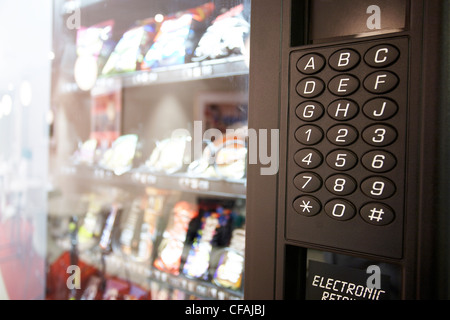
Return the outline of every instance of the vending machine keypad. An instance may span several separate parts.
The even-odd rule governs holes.
[[[306,49],[292,51],[290,57],[290,75],[287,182],[287,212],[286,237],[290,240],[396,258],[402,258],[403,225],[406,219],[404,199],[405,193],[406,148],[408,105],[407,97],[408,83],[408,38],[402,37],[372,41],[364,41],[331,46],[312,46]]]

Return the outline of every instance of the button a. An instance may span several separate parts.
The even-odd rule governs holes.
[[[377,94],[381,94],[389,92],[396,88],[399,82],[399,78],[394,73],[387,71],[378,71],[373,73],[366,77],[364,81],[364,86],[367,91]]]
[[[322,70],[325,65],[325,59],[320,55],[315,53],[311,53],[303,56],[298,60],[297,65],[296,65],[299,72],[309,75],[317,73]]]
[[[296,89],[297,93],[301,96],[305,98],[312,98],[316,97],[322,93],[325,87],[325,85],[321,79],[311,77],[310,78],[306,78],[302,80],[297,84]]]
[[[355,92],[359,87],[359,80],[355,77],[351,75],[346,74],[344,75],[339,75],[331,79],[328,85],[328,88],[331,93],[337,96],[346,96],[351,94]]]

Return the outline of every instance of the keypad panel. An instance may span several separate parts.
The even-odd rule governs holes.
[[[364,41],[333,46],[322,46],[292,51],[290,55],[290,73],[286,213],[286,239],[394,258],[402,258],[403,236],[403,227],[406,216],[404,207],[406,158],[406,122],[408,111],[408,38],[402,37],[373,41]]]

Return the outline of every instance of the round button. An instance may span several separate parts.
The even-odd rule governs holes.
[[[378,45],[368,50],[364,56],[364,60],[369,66],[377,68],[378,67],[385,67],[390,65],[397,61],[397,60],[400,55],[400,51],[395,47],[387,44]]]
[[[321,79],[311,77],[310,78],[306,78],[302,80],[297,84],[296,89],[297,93],[301,96],[305,98],[312,98],[316,97],[322,93],[325,87],[325,85]]]
[[[324,112],[324,108],[320,103],[313,101],[307,101],[297,106],[296,110],[296,114],[298,118],[304,121],[313,121],[317,120],[322,116]]]
[[[363,165],[367,170],[377,173],[382,173],[387,172],[393,169],[396,165],[396,160],[395,156],[388,152],[381,150],[376,150],[365,153],[362,158],[361,161]]]
[[[392,127],[387,125],[380,124],[376,124],[368,127],[362,132],[362,136],[364,141],[370,145],[375,146],[386,146],[394,142],[397,138],[397,134],[396,130]]]
[[[381,94],[389,92],[393,90],[397,86],[399,82],[399,78],[394,73],[387,71],[377,71],[367,76],[364,81],[364,86],[367,91],[377,94]]]
[[[324,209],[328,216],[329,216],[334,219],[342,221],[348,220],[352,218],[353,218],[356,213],[356,209],[352,203],[346,200],[342,199],[335,199],[326,203]]]
[[[322,161],[323,161],[323,157],[321,153],[314,149],[303,149],[299,151],[294,155],[294,160],[298,166],[299,165],[301,168],[308,169],[312,169],[316,168],[321,165]]]
[[[295,131],[295,136],[297,140],[301,143],[305,145],[312,145],[316,144],[322,140],[323,136],[323,132],[318,126],[310,125],[306,125],[297,129],[296,133]]]
[[[330,117],[334,119],[339,121],[343,121],[348,120],[353,118],[358,114],[359,108],[357,104],[351,100],[341,99],[342,100],[337,100],[331,103],[328,107],[327,111]]]
[[[352,169],[356,164],[357,164],[358,160],[357,156],[352,152],[348,150],[343,149],[339,149],[331,152],[327,155],[326,160],[328,166],[335,170],[344,171]]]
[[[365,205],[360,209],[360,214],[364,221],[370,224],[380,226],[384,226],[390,224],[395,218],[395,214],[393,210],[388,206],[384,204],[380,203],[369,203]]]
[[[337,51],[331,55],[329,59],[329,63],[330,67],[337,71],[347,71],[355,67],[360,61],[360,57],[359,53],[351,49],[342,49],[338,51]]]
[[[293,207],[296,212],[301,215],[310,217],[316,215],[320,212],[321,208],[321,204],[316,198],[309,196],[302,196],[298,198],[293,202]]]
[[[320,189],[322,185],[322,180],[320,176],[314,173],[310,172],[305,172],[298,174],[294,179],[294,184],[297,189],[303,192],[308,193],[314,192]]]
[[[386,120],[390,118],[396,114],[398,110],[398,104],[392,100],[385,98],[376,98],[371,100],[367,101],[363,107],[363,113],[369,118],[373,120],[381,121]]]
[[[322,70],[325,65],[325,59],[319,54],[315,53],[311,53],[303,56],[298,60],[297,64],[297,68],[299,72],[309,75],[317,73],[321,70]]]
[[[328,85],[328,88],[331,93],[337,96],[346,96],[351,94],[355,92],[359,87],[359,80],[355,77],[351,75],[347,74],[343,74],[345,75],[338,75],[331,79]]]
[[[347,125],[336,125],[329,129],[327,133],[327,137],[330,142],[336,145],[345,146],[349,145],[356,141],[358,137],[358,133],[356,129],[354,127]]]
[[[372,177],[365,180],[361,183],[361,189],[363,193],[367,196],[371,198],[380,200],[385,199],[391,197],[395,193],[396,189],[394,183],[388,179],[383,177]]]
[[[356,188],[356,183],[354,179],[347,175],[341,174],[337,174],[331,176],[326,180],[325,185],[328,190],[329,191],[334,194],[337,195],[343,196],[348,195],[354,192]]]

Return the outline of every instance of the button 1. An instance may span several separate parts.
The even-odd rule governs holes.
[[[341,174],[331,175],[325,182],[325,185],[328,190],[329,191],[334,194],[337,195],[343,196],[348,195],[354,192],[356,188],[356,183],[354,179],[347,175]]]
[[[321,208],[321,204],[316,198],[309,196],[302,196],[298,198],[293,202],[293,207],[294,209],[298,214],[310,217],[316,215],[320,212]]]
[[[331,117],[336,120],[341,121],[348,120],[354,118],[358,113],[359,109],[358,105],[354,102],[350,100],[347,100],[343,99],[341,100],[337,100],[331,103],[328,107],[327,111],[330,117]]]
[[[399,82],[399,78],[393,73],[388,71],[377,71],[367,76],[364,81],[364,86],[367,91],[377,94],[381,94],[389,92],[393,90],[397,86]]]
[[[325,65],[325,59],[320,55],[315,53],[311,53],[303,56],[298,60],[297,64],[297,68],[299,72],[309,75],[317,73],[321,70],[322,70]]]
[[[322,154],[316,150],[314,149],[302,149],[297,152],[294,156],[294,160],[298,166],[299,165],[301,168],[308,169],[312,169],[316,168],[322,164],[323,158]]]
[[[307,101],[297,106],[296,110],[296,114],[298,118],[304,121],[313,121],[317,120],[322,116],[324,112],[324,108],[320,103],[313,101]]]
[[[393,210],[388,206],[384,204],[378,203],[368,203],[361,208],[360,213],[361,217],[368,223],[374,225],[380,226],[384,226],[389,224],[395,219],[395,215]]]
[[[305,98],[312,98],[316,97],[322,93],[325,87],[325,85],[321,79],[311,77],[310,78],[306,78],[302,80],[297,84],[296,89],[297,93],[301,96]]]
[[[368,127],[362,132],[362,136],[364,141],[370,145],[375,146],[380,146],[378,147],[386,146],[394,142],[397,138],[397,134],[396,130],[392,127],[387,125],[381,124],[376,124]]]
[[[330,201],[326,204],[324,208],[327,215],[334,219],[342,221],[348,220],[354,217],[356,210],[352,203],[346,200],[342,199],[335,199]]]
[[[330,67],[337,71],[347,71],[357,66],[360,61],[360,57],[359,53],[351,49],[342,49],[338,51],[334,53],[333,53],[329,59],[329,63]]]
[[[346,74],[344,75],[338,75],[331,79],[328,85],[328,88],[331,93],[337,96],[346,96],[351,94],[355,92],[359,87],[359,80],[355,77],[351,75]]]
[[[361,189],[364,194],[369,197],[375,199],[385,199],[391,197],[395,193],[396,189],[394,183],[388,179],[383,177],[372,177],[365,180],[361,183]]]
[[[310,125],[306,125],[297,129],[295,133],[296,140],[305,145],[313,145],[318,143],[322,140],[323,136],[323,132],[318,126]]]
[[[398,110],[398,106],[397,103],[390,99],[384,98],[376,98],[371,100],[367,101],[363,107],[363,113],[369,118],[373,120],[381,121],[386,120],[390,118],[396,114]]]
[[[337,125],[330,128],[327,133],[327,137],[330,142],[336,145],[345,146],[349,145],[356,141],[358,137],[358,133],[357,131],[354,127],[347,125]]]
[[[303,192],[308,193],[314,192],[320,189],[322,185],[322,180],[320,176],[314,173],[310,172],[305,172],[298,174],[294,179],[294,184],[297,189]]]
[[[393,169],[396,165],[396,160],[395,156],[388,152],[381,150],[375,150],[367,153],[363,155],[361,161],[363,165],[367,170],[377,173],[382,173],[387,172]]]
[[[397,61],[397,60],[400,55],[400,51],[395,47],[387,44],[378,45],[368,50],[365,55],[364,59],[367,64],[372,67],[385,67],[390,65]]]
[[[343,149],[339,149],[331,152],[327,155],[326,160],[328,166],[335,170],[344,171],[352,169],[356,164],[357,164],[358,160],[357,156],[352,152],[348,150]]]

